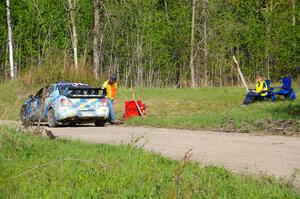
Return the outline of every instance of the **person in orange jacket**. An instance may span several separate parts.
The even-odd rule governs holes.
[[[112,124],[120,124],[120,121],[116,119],[116,117],[114,109],[114,104],[116,100],[117,92],[117,79],[116,75],[112,75],[107,81],[105,81],[102,87],[103,91],[103,93],[105,96],[107,100],[109,108],[109,115],[110,121],[108,121]]]

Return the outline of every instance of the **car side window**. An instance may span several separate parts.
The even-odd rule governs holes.
[[[51,96],[51,95],[54,91],[55,90],[55,86],[53,85],[52,85],[47,88],[45,96],[47,97]]]

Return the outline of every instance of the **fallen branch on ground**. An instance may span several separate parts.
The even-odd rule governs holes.
[[[39,126],[35,127],[27,126],[18,126],[17,130],[23,132],[30,133],[34,135],[46,136],[51,139],[55,139],[56,137],[52,132],[52,131],[47,129],[44,127]]]

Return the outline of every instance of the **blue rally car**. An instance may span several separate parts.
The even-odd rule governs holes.
[[[66,125],[74,126],[81,123],[89,123],[93,122],[97,126],[104,126],[109,117],[109,110],[107,101],[103,95],[103,92],[101,88],[91,88],[88,84],[67,82],[57,82],[40,89],[35,96],[29,96],[29,97],[22,106],[20,113],[20,119],[22,123],[32,123],[40,121],[43,122],[48,122],[49,127],[55,127],[59,125]]]

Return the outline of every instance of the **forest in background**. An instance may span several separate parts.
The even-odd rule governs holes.
[[[54,69],[55,73],[42,74],[46,79],[55,74],[54,79],[65,79],[64,71],[76,71],[80,75],[80,68],[84,68],[91,74],[85,74],[88,78],[104,80],[109,74],[117,73],[121,84],[125,86],[135,86],[156,87],[171,86],[182,87],[191,86],[194,79],[194,86],[226,86],[239,84],[238,75],[233,63],[232,56],[236,55],[247,80],[252,80],[259,73],[274,80],[284,76],[298,76],[300,64],[300,30],[299,26],[300,8],[300,3],[294,0],[171,0],[10,0],[10,8],[12,24],[15,72],[19,75],[41,70],[46,71]],[[10,73],[6,5],[4,0],[0,2],[0,80],[9,79]],[[74,61],[74,23],[76,27],[78,65]],[[94,53],[95,41],[99,54],[96,58]],[[99,16],[98,31],[95,27],[95,20]],[[95,64],[98,60],[99,68],[95,71]]]

